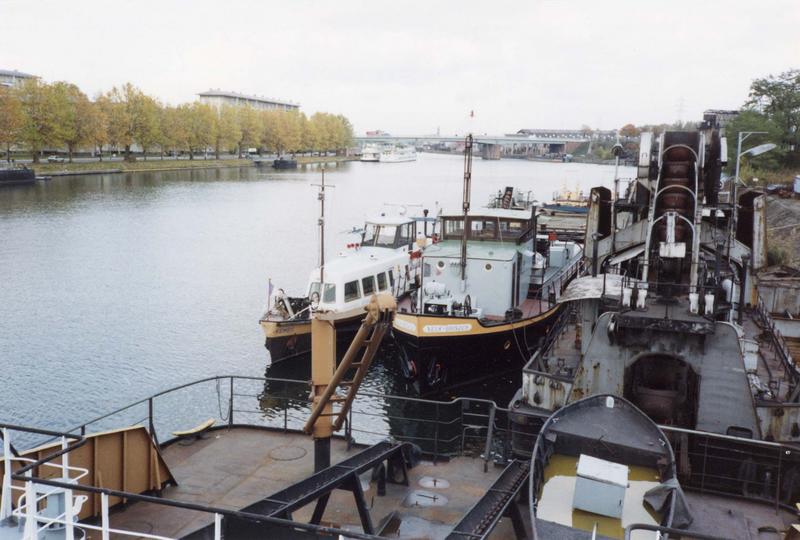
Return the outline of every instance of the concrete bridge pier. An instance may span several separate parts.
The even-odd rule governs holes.
[[[482,143],[481,154],[482,159],[489,160],[499,160],[501,157],[501,144],[496,144]]]

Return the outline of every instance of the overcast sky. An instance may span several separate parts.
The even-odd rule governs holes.
[[[678,1],[632,0],[401,1],[282,1],[206,0],[70,1],[0,0],[0,68],[22,70],[46,79],[72,81],[91,95],[128,80],[162,101],[173,104],[193,100],[196,93],[213,87],[298,101],[304,112],[327,111],[347,115],[359,135],[370,128],[398,134],[473,132],[506,133],[525,127],[576,128],[584,124],[609,130],[624,125],[698,119],[705,108],[737,108],[745,101],[751,79],[800,66],[800,0],[700,0]]]

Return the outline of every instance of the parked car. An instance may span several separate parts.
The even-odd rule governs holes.
[[[63,163],[65,160],[65,158],[57,155],[52,155],[48,156],[47,161],[51,163]]]

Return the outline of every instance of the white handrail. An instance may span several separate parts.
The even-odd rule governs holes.
[[[25,504],[25,529],[23,535],[23,540],[35,540],[40,532],[55,524],[64,524],[67,537],[73,536],[76,525],[75,519],[66,519],[70,517],[66,512],[54,517],[39,516],[35,505],[29,505]],[[157,540],[175,540],[175,538],[135,531],[110,528],[109,524],[108,507],[108,495],[102,493],[101,498],[101,525],[95,525],[82,523],[79,528],[84,529],[100,531],[103,540],[109,540],[111,534],[115,534]],[[34,480],[28,480],[25,489],[29,492],[33,491]],[[18,508],[15,512],[22,518],[22,509]],[[37,529],[37,523],[45,524]],[[215,536],[218,525],[215,522]],[[72,490],[63,490],[67,492]]]
[[[6,427],[2,429],[3,447],[3,451],[4,473],[2,485],[2,493],[0,493],[0,521],[1,521],[11,516],[12,509],[11,498],[11,476],[12,472],[11,463],[12,457],[9,431]]]

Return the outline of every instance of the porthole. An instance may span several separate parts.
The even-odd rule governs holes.
[[[440,260],[440,261],[437,262],[437,266],[439,269],[443,269],[445,266],[445,262]]]
[[[492,270],[492,264],[490,263],[486,263],[484,269],[488,272]]]

